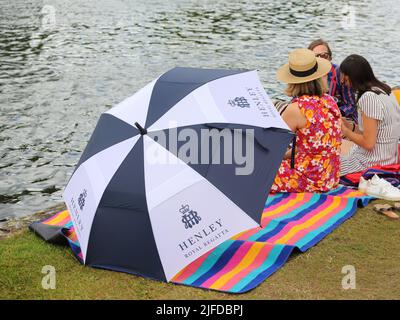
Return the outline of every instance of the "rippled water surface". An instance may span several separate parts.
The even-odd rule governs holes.
[[[339,63],[347,54],[358,53],[367,57],[380,78],[392,85],[400,85],[400,0],[338,1],[283,0],[261,1],[201,1],[197,0],[175,1],[98,0],[68,1],[0,0],[0,218],[23,215],[61,202],[61,193],[90,136],[100,114],[131,94],[162,73],[175,66],[182,66],[257,69],[268,93],[273,97],[280,96],[284,87],[275,80],[275,69],[286,60],[288,51],[294,48],[307,46],[314,38],[323,37],[331,43],[335,62]],[[351,19],[352,11],[356,20]]]

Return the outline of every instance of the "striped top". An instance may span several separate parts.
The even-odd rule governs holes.
[[[376,165],[387,165],[397,163],[398,155],[398,145],[400,137],[400,109],[393,93],[389,96],[384,93],[379,94],[369,91],[362,95],[358,102],[359,124],[360,131],[363,131],[363,123],[361,113],[364,113],[367,117],[378,120],[378,125],[377,140],[374,148],[369,151],[357,145],[353,146],[347,156],[341,156],[341,176],[350,173],[362,171]]]

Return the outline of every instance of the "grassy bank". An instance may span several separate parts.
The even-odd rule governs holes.
[[[306,252],[293,254],[287,263],[279,270],[255,289],[245,294],[234,295],[158,282],[126,274],[83,267],[77,262],[68,248],[47,244],[29,231],[20,231],[7,238],[0,241],[0,299],[7,299],[400,299],[400,221],[392,221],[374,212],[371,204],[363,209],[359,209],[354,217],[346,222],[317,245]],[[343,276],[341,268],[346,265],[353,265],[356,270],[356,290],[343,290],[341,284]],[[43,275],[41,271],[44,265],[53,265],[56,270],[56,290],[44,290],[41,285]]]

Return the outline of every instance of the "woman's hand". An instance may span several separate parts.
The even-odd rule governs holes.
[[[341,127],[343,137],[344,135],[347,139],[348,137],[348,133],[350,130],[348,126],[348,125],[347,121],[342,118]]]
[[[345,126],[349,129],[353,131],[354,123],[348,120],[344,117],[341,117],[342,123],[342,127],[343,125]]]
[[[353,142],[359,146],[369,151],[373,150],[375,146],[377,140],[378,128],[378,120],[371,118],[367,117],[363,112],[362,114],[362,118],[364,131],[360,132],[356,130],[349,129],[342,120],[342,134],[349,140]]]

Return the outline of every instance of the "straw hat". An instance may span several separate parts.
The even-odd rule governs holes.
[[[291,84],[296,84],[308,82],[316,79],[320,78],[325,75],[329,72],[332,66],[331,62],[325,59],[316,57],[313,51],[306,49],[296,49],[289,54],[289,62],[284,65],[278,69],[277,74],[277,79],[283,82]]]

